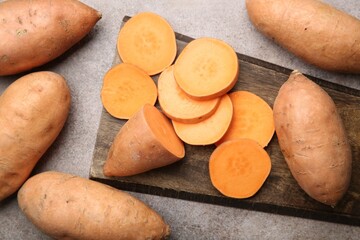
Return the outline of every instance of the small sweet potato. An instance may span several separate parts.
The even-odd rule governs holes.
[[[56,239],[100,240],[112,240],[125,239],[150,240],[163,239],[170,234],[170,229],[161,216],[138,199],[126,193],[104,184],[76,176],[68,174],[50,171],[38,174],[28,179],[18,192],[18,203],[21,210],[33,224],[46,234]]]
[[[360,73],[360,20],[350,15],[331,6],[323,1],[315,0],[246,0],[246,5],[249,17],[256,28],[265,35],[272,39],[280,45],[305,61],[318,67],[330,71],[343,72]]]
[[[0,201],[7,197],[19,189],[28,177],[34,167],[41,157],[57,137],[63,127],[69,112],[71,98],[69,89],[63,77],[53,72],[36,72],[24,76],[12,83],[4,92],[0,98]]]
[[[35,1],[25,0],[10,0],[1,2],[0,3],[0,76],[15,74],[40,66],[58,57],[87,35],[101,17],[100,13],[92,8],[76,0],[39,0]]]
[[[352,167],[352,158],[351,149],[342,120],[332,99],[321,87],[297,71],[293,71],[289,78],[280,89],[273,106],[275,128],[281,150],[292,174],[302,189],[310,196],[316,200],[328,205],[335,206],[347,191],[350,182]]]

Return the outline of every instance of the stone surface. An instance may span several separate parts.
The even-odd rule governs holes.
[[[152,11],[166,18],[176,31],[194,38],[205,36],[219,38],[229,43],[237,52],[290,68],[296,68],[311,75],[360,89],[360,75],[349,76],[322,71],[306,64],[261,35],[250,23],[246,15],[245,1],[193,0],[172,1],[166,0],[124,0],[120,1],[112,0],[103,1],[86,0],[82,1],[104,13],[103,17],[88,36],[63,56],[36,70],[51,70],[61,74],[67,79],[72,95],[72,105],[68,121],[59,137],[37,166],[34,173],[50,170],[55,170],[88,177],[101,111],[100,93],[102,78],[114,59],[116,38],[123,15],[130,16],[142,11]],[[172,227],[172,239],[357,239],[360,234],[360,227],[351,226],[245,210],[135,193],[131,193],[148,204],[161,214]],[[32,225],[20,211],[17,205],[16,196],[13,196],[0,203],[0,239],[12,240],[23,239],[49,239]],[[328,0],[327,2],[355,16],[360,18],[360,8],[357,0],[342,1],[338,0]],[[15,79],[21,75],[0,78],[0,93]]]

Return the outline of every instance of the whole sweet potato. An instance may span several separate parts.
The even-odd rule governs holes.
[[[275,128],[281,150],[292,174],[302,189],[310,196],[318,201],[328,205],[335,206],[347,191],[351,179],[352,163],[351,148],[343,125],[342,120],[332,99],[321,87],[297,71],[293,71],[289,78],[280,89],[273,106]]]
[[[8,0],[0,3],[0,76],[15,74],[25,71],[44,64],[56,58],[62,54],[88,34],[95,24],[101,18],[101,14],[92,8],[76,0],[38,0],[34,1],[28,0]]]
[[[246,4],[249,17],[256,28],[261,32],[285,48],[305,61],[318,67],[330,71],[360,73],[360,20],[327,4],[322,1],[316,0],[246,0]]]
[[[0,201],[17,191],[26,180],[36,164],[44,153],[54,141],[60,132],[68,116],[70,105],[70,91],[63,77],[53,72],[36,72],[24,76],[12,83],[4,92],[0,98]]]
[[[29,220],[42,231],[46,234],[56,239],[99,240],[112,240],[125,239],[150,240],[163,239],[170,234],[169,226],[166,224],[161,216],[149,207],[139,200],[126,193],[104,184],[87,179],[63,173],[55,172],[43,172],[28,179],[18,192],[18,203],[20,208]]]

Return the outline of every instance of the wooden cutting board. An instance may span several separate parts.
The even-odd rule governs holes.
[[[348,88],[308,76],[325,89],[334,100],[346,127],[352,148],[353,158],[353,167],[351,184],[347,193],[339,204],[334,208],[319,203],[307,196],[296,183],[289,170],[282,155],[275,135],[266,150],[271,157],[272,167],[270,175],[259,192],[255,196],[243,200],[228,198],[219,193],[211,184],[208,171],[208,160],[215,146],[195,146],[185,145],[186,155],[184,159],[172,165],[130,177],[104,177],[102,170],[110,146],[115,136],[126,121],[112,118],[103,108],[90,173],[90,179],[105,183],[123,190],[131,191],[201,202],[288,215],[360,226],[360,91]],[[260,96],[272,107],[275,98],[280,87],[287,79],[292,70],[288,69],[244,55],[238,54],[240,69],[239,79],[233,90],[248,90]],[[184,35],[176,33],[178,53],[193,39]],[[121,62],[117,54],[113,65]],[[130,17],[124,17],[123,22],[127,21]],[[156,83],[158,76],[152,77]]]

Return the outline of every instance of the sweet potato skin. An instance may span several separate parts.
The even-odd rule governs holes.
[[[76,176],[58,172],[50,171],[38,174],[27,180],[18,193],[18,203],[21,210],[31,222],[46,234],[56,239],[98,240],[127,239],[153,239],[163,239],[170,234],[169,226],[166,224],[161,216],[142,202],[128,194],[104,184]]]
[[[69,111],[71,98],[69,89],[63,77],[53,72],[36,72],[24,76],[12,83],[4,92],[0,98],[0,197],[0,201],[7,197],[19,189],[43,154],[49,148],[60,132],[67,118]]]
[[[8,0],[0,3],[0,76],[15,74],[40,66],[58,57],[83,38],[93,27],[101,17],[100,13],[84,4],[76,0],[51,0],[53,1],[41,0],[34,1],[26,0]]]
[[[335,206],[347,191],[351,179],[352,163],[351,148],[340,116],[337,111],[336,106],[330,96],[319,86],[307,78],[298,71],[294,71],[280,89],[273,106],[274,114],[275,128],[281,150],[292,174],[302,189],[310,196],[316,200],[328,205]]]
[[[249,17],[256,28],[261,32],[295,55],[307,62],[323,69],[336,72],[360,73],[360,20],[327,4],[322,1],[314,0],[247,0],[246,4]]]

